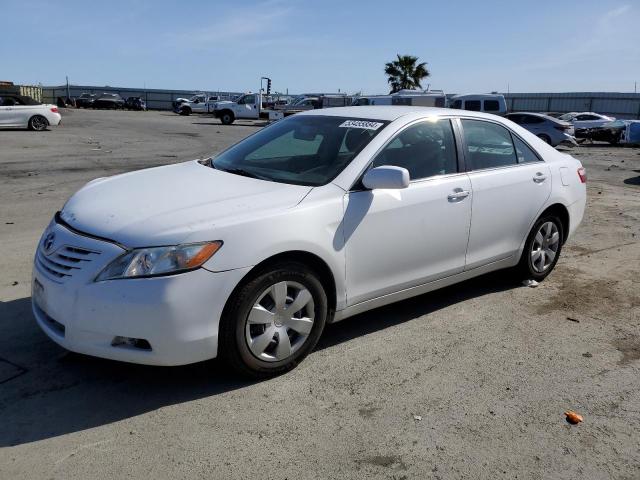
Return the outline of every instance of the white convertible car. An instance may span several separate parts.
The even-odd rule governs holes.
[[[61,120],[61,116],[56,105],[46,104],[42,104],[28,96],[8,95],[0,95],[0,128],[27,128],[31,130],[41,131],[46,129],[49,125],[58,125]]]
[[[582,221],[586,198],[585,171],[578,160],[557,151],[510,120],[482,113],[421,107],[376,106],[326,109],[301,113],[268,126],[211,159],[164,166],[92,181],[71,197],[44,232],[35,256],[32,299],[36,320],[48,336],[69,350],[111,359],[155,365],[185,364],[220,356],[240,372],[258,377],[272,375],[291,369],[313,349],[327,323],[499,269],[510,269],[526,279],[543,280],[556,265],[563,245]]]

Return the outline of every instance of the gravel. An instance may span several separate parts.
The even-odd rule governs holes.
[[[535,289],[512,283],[499,272],[361,315],[328,327],[317,349],[293,373],[256,383],[238,379],[216,360],[185,367],[155,368],[102,360],[65,352],[39,331],[30,311],[30,274],[32,257],[41,232],[69,195],[92,178],[201,157],[217,151],[256,131],[262,124],[243,122],[224,127],[215,119],[202,116],[182,117],[166,112],[63,111],[63,125],[48,132],[0,131],[0,267],[0,478],[40,479],[177,478],[361,479],[552,478],[640,478],[640,273],[640,150],[597,144],[569,150],[584,163],[589,176],[587,217],[575,236],[569,241],[554,272]],[[583,415],[585,421],[573,426],[564,419],[567,409]]]

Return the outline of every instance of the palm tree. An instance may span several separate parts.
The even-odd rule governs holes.
[[[426,61],[416,65],[418,58],[410,55],[398,55],[396,60],[385,64],[385,72],[388,76],[388,82],[392,87],[391,94],[403,89],[417,89],[421,88],[421,80],[429,76],[430,74],[426,67]]]

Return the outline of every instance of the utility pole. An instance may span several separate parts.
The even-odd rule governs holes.
[[[68,100],[70,97],[70,93],[69,80],[67,75],[66,78],[66,96]]]

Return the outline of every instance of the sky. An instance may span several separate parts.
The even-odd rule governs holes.
[[[413,55],[426,62],[431,75],[422,85],[450,93],[601,91],[634,92],[634,81],[640,83],[640,0],[514,0],[382,1],[222,0],[198,1],[138,0],[99,2],[30,0],[26,2],[0,0],[2,23],[0,30],[0,79],[22,84],[62,85],[67,75],[71,84],[85,85],[216,91],[254,91],[259,88],[261,75],[272,78],[274,91],[297,93],[309,92],[388,93],[384,64],[399,54]]]

